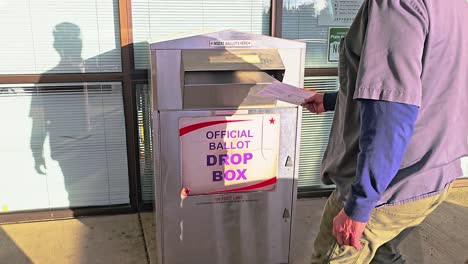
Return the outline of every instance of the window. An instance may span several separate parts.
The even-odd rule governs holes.
[[[154,167],[153,144],[152,140],[153,126],[151,108],[151,93],[148,85],[144,84],[136,84],[136,95],[137,103],[136,101],[138,120],[139,140],[140,174],[141,184],[142,200],[145,202],[152,202],[154,199]]]
[[[462,170],[463,170],[463,174],[462,178],[468,178],[468,156],[461,158]]]
[[[185,33],[195,34],[204,32],[231,29],[241,31],[268,35],[270,31],[270,0],[244,0],[230,1],[208,0],[132,0],[133,30],[135,46],[135,67],[138,69],[146,69],[149,67],[148,56],[148,43],[152,43],[164,40],[172,39],[180,37]]]
[[[0,132],[0,158],[2,181],[0,188],[0,207],[4,211],[15,211],[37,209],[122,204],[129,204],[129,197],[127,155],[122,94],[122,87],[120,83],[80,83],[76,84],[0,85],[0,118],[2,125]]]
[[[305,68],[329,68],[336,68],[338,59],[338,48],[341,38],[345,36],[348,29],[363,1],[359,0],[283,0],[282,36],[286,38],[304,41],[307,45]],[[322,185],[320,178],[320,171],[323,154],[326,148],[333,119],[333,112],[324,113],[319,115],[313,114],[307,111],[303,111],[298,187],[304,189],[321,189],[333,187]],[[304,82],[304,88],[322,92],[330,92],[339,90],[338,78],[333,76],[311,77],[306,76]]]
[[[52,0],[44,1],[12,0],[1,0],[0,5],[2,13],[0,17],[0,35],[2,39],[0,46],[0,74],[27,74],[60,73],[107,72],[121,72],[120,41],[118,10],[118,0],[91,0],[69,1]]]
[[[303,40],[307,43],[306,60],[306,68],[313,68],[336,67],[338,62],[333,57],[336,45],[332,43],[340,40],[333,40],[333,36],[340,37],[342,32],[346,30],[350,25],[363,1],[359,0],[283,0],[283,38]]]
[[[333,112],[329,112],[320,114],[313,114],[304,109],[302,119],[301,140],[300,155],[298,188],[309,187],[313,187],[317,189],[324,188],[328,188],[331,186],[324,186],[321,182],[319,176],[323,154],[328,143],[329,135],[333,118]],[[318,92],[332,92],[338,90],[338,77],[306,77],[304,81],[304,87]]]

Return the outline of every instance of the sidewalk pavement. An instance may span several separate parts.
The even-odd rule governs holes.
[[[155,263],[155,222],[152,212],[137,214],[89,217],[77,219],[4,225],[0,226],[0,264],[25,264],[29,263],[48,264],[66,264],[70,263],[87,264],[97,264],[104,263],[121,264],[133,263],[138,264]],[[453,188],[448,201],[444,203],[419,226],[401,245],[401,250],[409,263],[436,264],[459,264],[468,263],[468,187]],[[300,199],[297,205],[295,242],[294,253],[294,264],[304,264],[308,263],[314,238],[318,229],[322,209],[327,199]]]

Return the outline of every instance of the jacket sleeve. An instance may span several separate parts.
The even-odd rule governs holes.
[[[358,160],[356,174],[351,190],[351,194],[345,204],[345,209],[346,214],[356,221],[363,222],[367,222],[372,211],[388,186],[398,171],[405,152],[413,132],[415,122],[419,112],[419,108],[415,105],[375,100],[360,100],[361,104],[360,112],[361,118],[361,128],[359,144],[360,152],[358,156]]]

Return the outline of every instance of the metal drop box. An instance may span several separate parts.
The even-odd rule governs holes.
[[[155,154],[155,198],[157,258],[160,264],[278,264],[290,263],[291,255],[294,211],[296,199],[301,116],[301,107],[256,95],[258,91],[270,84],[279,81],[299,87],[303,87],[305,44],[300,42],[234,31],[223,31],[151,44],[151,78],[154,126],[153,150]]]

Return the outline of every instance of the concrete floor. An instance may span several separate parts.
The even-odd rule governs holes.
[[[0,264],[19,264],[36,263],[40,264],[91,263],[138,263],[155,263],[155,222],[152,212],[139,214],[93,217],[56,221],[4,225],[0,226]],[[409,263],[438,264],[468,264],[468,188],[457,188],[451,193],[448,201],[443,204],[420,225],[403,243],[401,250],[406,257]],[[300,199],[297,206],[294,258],[294,264],[304,264],[308,263],[314,237],[315,237],[325,199]]]
[[[124,215],[97,217],[91,217],[76,219],[6,225],[0,226],[0,264],[27,264],[31,263],[46,264],[66,264],[71,263],[75,264],[88,263],[104,264],[115,263],[133,263],[137,264],[148,263],[145,251],[146,247],[142,234],[142,229],[136,213],[132,215]]]

